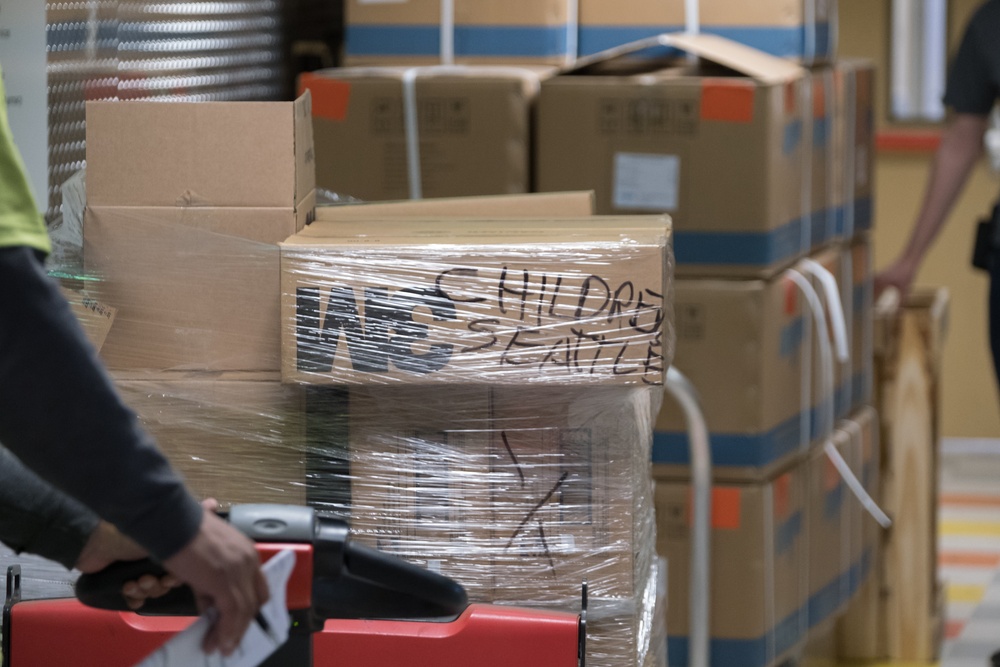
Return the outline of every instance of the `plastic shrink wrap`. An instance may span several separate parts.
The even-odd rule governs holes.
[[[224,505],[245,502],[303,503],[349,519],[358,539],[446,574],[464,585],[474,601],[579,610],[583,582],[589,587],[588,665],[664,664],[665,575],[656,558],[650,459],[653,423],[673,349],[670,225],[665,217],[313,222],[279,244],[261,241],[257,229],[205,224],[176,210],[116,209],[122,223],[91,235],[85,227],[88,288],[116,317],[102,352],[125,399],[196,493],[217,498]],[[228,360],[248,357],[238,346],[249,341],[264,362],[240,369],[213,365],[206,339]],[[156,336],[114,337],[121,319]],[[109,343],[129,351],[117,368]],[[239,221],[239,210],[226,210],[227,221]],[[229,300],[230,309],[207,306]],[[156,348],[162,338],[171,354]],[[156,323],[140,320],[151,311]]]

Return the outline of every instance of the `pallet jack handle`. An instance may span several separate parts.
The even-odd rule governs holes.
[[[709,667],[709,648],[711,539],[712,463],[707,426],[697,393],[690,381],[674,367],[669,367],[664,387],[680,405],[684,413],[688,429],[693,495],[693,519],[691,555],[691,576],[689,596],[689,667]]]

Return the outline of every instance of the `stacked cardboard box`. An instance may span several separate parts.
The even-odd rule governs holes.
[[[435,568],[461,582],[478,601],[578,608],[582,582],[588,582],[592,609],[602,610],[588,635],[588,663],[612,665],[638,663],[654,650],[647,615],[656,612],[649,593],[655,556],[650,453],[652,421],[671,350],[668,223],[661,217],[488,220],[473,216],[454,220],[398,219],[317,222],[282,244],[283,379],[310,386],[310,413],[325,413],[333,448],[308,435],[311,446],[326,452],[340,447],[339,461],[308,464],[342,486],[341,496],[311,496],[310,503],[349,513],[359,539]]]
[[[540,191],[594,189],[600,214],[669,212],[675,224],[678,276],[768,276],[794,262],[812,249],[811,225],[806,224],[804,168],[809,158],[803,125],[813,120],[805,108],[804,71],[796,65],[713,36],[672,35],[658,40],[699,57],[697,64],[681,59],[636,62],[627,60],[642,44],[624,47],[543,82],[538,115],[537,186]]]
[[[301,76],[300,87],[313,93],[318,187],[365,201],[527,193],[531,188],[531,119],[541,80],[554,73],[552,68],[532,67],[394,67],[329,69]]]
[[[346,17],[345,61],[351,65],[414,64],[425,65],[443,62],[523,64],[527,63],[566,64],[577,58],[661,33],[682,31],[688,26],[684,3],[679,0],[668,2],[660,0],[518,0],[502,2],[495,0],[404,0],[392,3],[351,0],[345,4]],[[835,3],[818,0],[771,0],[746,4],[735,0],[700,0],[698,28],[776,55],[810,64],[834,59],[837,16]]]
[[[855,528],[858,505],[837,475],[830,476],[823,444],[832,440],[851,462],[852,439],[836,430],[838,420],[853,419],[871,398],[871,254],[865,201],[870,199],[871,126],[857,119],[870,117],[870,98],[865,92],[872,70],[866,63],[839,63],[804,69],[713,37],[668,36],[598,55],[543,83],[539,106],[538,182],[540,189],[594,188],[599,213],[670,212],[675,219],[677,272],[675,291],[678,344],[675,365],[697,388],[709,427],[716,484],[752,495],[762,493],[791,471],[806,487],[802,521],[810,537],[801,550],[798,569],[781,567],[779,578],[805,572],[800,597],[753,629],[730,622],[717,607],[712,633],[712,652],[720,665],[744,664],[734,658],[733,647],[757,647],[745,654],[748,665],[768,665],[797,650],[809,633],[842,611],[863,571]],[[687,485],[688,446],[683,414],[669,398],[660,414],[654,439],[654,467],[659,485]],[[808,276],[816,264],[827,271],[836,285],[829,295],[819,277],[807,277],[825,311],[825,322],[818,321],[789,268]],[[836,323],[830,297],[843,305],[847,357],[833,356],[828,368],[821,352]],[[676,609],[668,624],[675,664],[683,664],[686,607]],[[634,58],[659,45],[697,55],[699,60]],[[789,582],[768,579],[763,601],[773,600]],[[672,580],[685,587],[689,571],[672,566]],[[751,580],[757,571],[742,562],[729,564]],[[755,536],[770,545],[773,534]]]
[[[750,3],[731,0],[699,0],[699,27],[704,32],[718,35],[780,57],[811,63],[829,60],[834,58],[837,15],[834,3],[812,0],[772,0]],[[579,0],[579,49],[581,55],[587,55],[662,33],[680,31],[686,29],[685,3],[653,0],[619,0],[613,3],[602,0]]]
[[[300,431],[304,415],[301,391],[280,383],[280,271],[278,243],[302,227],[314,215],[314,181],[310,98],[305,96],[294,103],[155,104],[106,102],[88,104],[88,203],[84,223],[84,260],[94,298],[117,312],[100,353],[124,398],[195,492],[227,504],[239,501],[302,503],[305,499],[304,442]]]
[[[449,50],[458,64],[542,64],[559,65],[572,61],[577,52],[577,13],[575,0],[456,0],[450,3],[439,0],[406,0],[402,2],[380,3],[363,0],[348,0],[345,4],[346,33],[344,58],[347,65],[449,64],[448,55]]]

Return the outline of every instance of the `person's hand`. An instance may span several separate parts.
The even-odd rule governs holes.
[[[111,524],[102,520],[91,534],[74,567],[82,573],[92,573],[100,571],[115,562],[137,560],[148,556],[148,552],[134,541],[124,535]],[[168,573],[162,576],[146,575],[135,581],[126,582],[121,591],[129,608],[135,610],[141,608],[147,599],[156,598],[164,595],[182,584],[174,575]],[[203,507],[212,512],[218,509],[218,502],[214,499],[207,499],[201,502]]]
[[[166,569],[182,582],[191,586],[201,609],[214,608],[218,615],[203,644],[203,649],[208,655],[218,650],[228,656],[233,652],[256,614],[269,597],[268,587],[260,566],[258,554],[252,542],[240,532],[206,508],[200,529],[195,538],[178,553],[164,562]]]
[[[917,271],[917,265],[904,256],[874,277],[874,296],[876,300],[888,289],[894,288],[898,291],[900,303],[904,301],[911,290]]]

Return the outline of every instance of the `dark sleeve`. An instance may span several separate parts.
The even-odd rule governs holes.
[[[956,112],[980,115],[989,114],[999,93],[997,83],[991,75],[988,59],[983,49],[990,48],[1000,48],[1000,44],[992,43],[988,40],[1000,40],[1000,35],[984,35],[984,28],[989,22],[984,19],[985,8],[981,8],[971,19],[950,70],[944,100],[945,105],[953,108]]]
[[[162,560],[174,555],[193,538],[200,526],[203,511],[120,398],[66,302],[30,248],[0,248],[0,441],[42,478],[78,500]]]
[[[90,510],[45,482],[27,468],[9,451],[0,446],[0,540],[17,553],[28,552],[56,561],[71,570],[78,561],[83,548],[99,522],[99,518]]]

